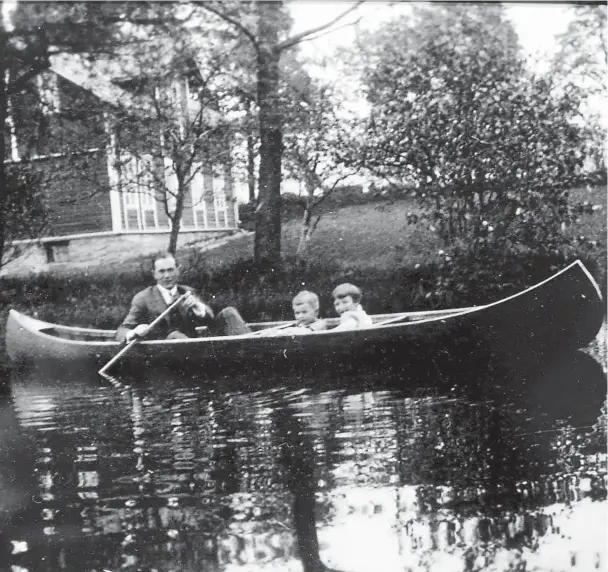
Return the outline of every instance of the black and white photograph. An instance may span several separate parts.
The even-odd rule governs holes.
[[[538,2],[282,0],[68,1],[0,0],[0,111],[4,128],[0,185],[0,572],[608,572],[607,307],[608,5],[604,2]]]

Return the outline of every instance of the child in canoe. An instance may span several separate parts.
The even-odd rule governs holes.
[[[299,335],[306,334],[327,329],[326,321],[318,317],[319,309],[319,298],[315,293],[308,291],[301,291],[292,299],[292,306],[296,324],[285,328],[279,328],[259,334],[265,336]]]
[[[309,331],[318,331],[327,329],[326,321],[318,317],[320,305],[318,296],[314,293],[306,290],[297,294],[292,301],[292,306],[296,323],[296,327],[305,329]]]
[[[338,326],[332,329],[332,331],[349,330],[364,328],[371,326],[373,323],[372,319],[363,309],[361,305],[362,293],[358,287],[349,283],[344,283],[339,285],[333,290],[332,295],[334,298],[334,307],[340,318],[340,322]]]

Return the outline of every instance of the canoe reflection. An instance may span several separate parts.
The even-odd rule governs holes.
[[[555,556],[580,567],[607,563],[604,549],[606,492],[605,456],[595,445],[592,429],[578,430],[566,407],[552,408],[542,394],[522,391],[535,386],[530,379],[510,392],[480,396],[377,390],[379,380],[361,376],[326,382],[327,390],[312,390],[303,378],[217,380],[208,386],[159,374],[144,383],[123,379],[119,388],[76,373],[38,371],[13,378],[12,399],[2,411],[13,419],[3,424],[0,483],[14,482],[14,471],[33,482],[12,509],[3,506],[5,561],[29,570],[248,570],[381,570],[509,569],[526,566],[543,569]],[[589,425],[597,421],[602,401],[581,387],[605,387],[605,375],[584,356],[576,354],[556,365],[556,371],[568,373],[558,384],[565,403],[580,398]],[[540,381],[550,388],[556,374],[548,368]],[[492,379],[494,387],[508,387],[508,380]],[[576,527],[597,517],[598,527]],[[32,464],[19,453],[31,449]]]

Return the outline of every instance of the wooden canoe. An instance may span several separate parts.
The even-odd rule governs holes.
[[[165,340],[143,341],[131,348],[119,365],[136,367],[173,364],[179,367],[190,365],[204,371],[226,366],[245,368],[257,363],[265,368],[288,363],[303,368],[314,365],[336,363],[342,366],[364,363],[396,362],[411,368],[430,363],[439,364],[447,355],[450,368],[466,364],[470,358],[481,359],[492,357],[512,367],[532,362],[538,362],[587,345],[596,335],[603,321],[604,307],[599,287],[581,262],[577,261],[547,279],[517,294],[487,305],[450,310],[377,315],[373,316],[374,326],[362,330],[334,332],[330,330],[307,335],[267,337],[256,335],[193,338],[184,340]],[[14,362],[41,360],[88,360],[100,365],[111,359],[122,347],[113,339],[116,331],[72,327],[48,323],[11,310],[7,321],[6,346],[8,354]],[[279,326],[282,322],[250,324],[254,331]]]

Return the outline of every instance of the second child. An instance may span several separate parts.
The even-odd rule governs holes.
[[[334,307],[340,318],[340,324],[331,331],[359,329],[368,327],[374,324],[372,319],[364,310],[361,305],[362,293],[358,287],[349,283],[344,283],[339,285],[333,290],[332,295],[334,298]]]

